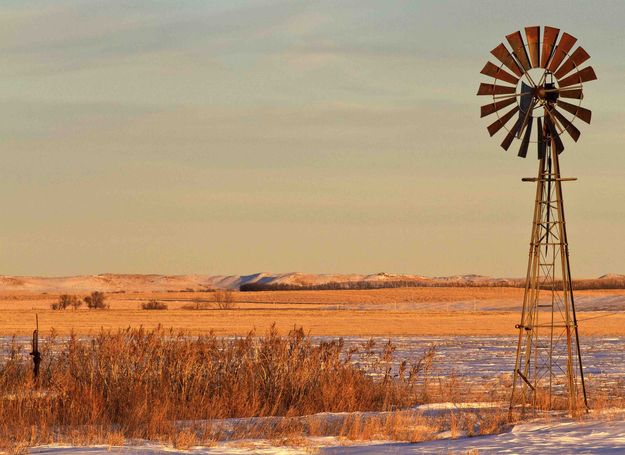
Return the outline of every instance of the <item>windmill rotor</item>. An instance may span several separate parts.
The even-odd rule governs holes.
[[[584,84],[598,78],[591,66],[582,67],[591,57],[582,46],[575,47],[578,39],[554,27],[529,26],[523,32],[517,31],[506,36],[507,46],[502,42],[491,51],[496,63],[488,61],[480,73],[493,79],[479,85],[477,96],[491,96],[492,102],[481,107],[480,112],[481,117],[496,115],[496,119],[486,127],[491,137],[501,130],[508,131],[500,145],[505,150],[509,150],[514,140],[519,139],[518,156],[525,157],[530,143],[537,143],[539,160],[545,155],[541,152],[553,137],[558,154],[564,151],[564,144],[560,136],[565,133],[577,143],[582,132],[574,125],[577,118],[589,125],[593,113],[582,105]],[[564,100],[578,100],[576,105]]]

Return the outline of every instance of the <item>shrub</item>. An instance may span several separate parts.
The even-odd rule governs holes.
[[[191,302],[182,306],[182,309],[189,310],[206,310],[211,309],[211,305],[210,304],[211,302],[204,300],[200,298],[194,298]]]
[[[165,302],[160,302],[157,300],[153,299],[146,302],[142,302],[140,307],[144,310],[165,310],[169,307],[168,306]]]
[[[64,310],[70,306],[74,308],[75,310],[82,305],[83,301],[74,295],[70,295],[64,294],[60,295],[58,301],[51,304],[51,310]]]
[[[89,309],[108,309],[109,305],[106,302],[106,297],[103,292],[95,291],[88,296],[84,298],[86,304]]]
[[[214,294],[214,300],[217,308],[226,310],[235,308],[234,298],[234,294],[232,290],[217,290]]]

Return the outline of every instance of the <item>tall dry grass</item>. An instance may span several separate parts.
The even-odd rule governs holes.
[[[299,416],[322,412],[387,411],[416,404],[424,397],[420,387],[433,353],[427,353],[424,358],[402,363],[399,371],[391,372],[394,350],[390,342],[377,354],[372,345],[347,350],[342,340],[315,343],[299,328],[282,337],[273,328],[262,338],[251,333],[245,338],[223,339],[212,336],[191,337],[184,333],[156,330],[131,329],[115,332],[103,332],[91,339],[80,339],[75,336],[60,340],[53,335],[42,342],[43,361],[39,378],[33,382],[30,362],[23,346],[13,342],[6,357],[0,361],[0,446],[11,447],[59,441],[101,442],[117,438],[140,438],[171,441],[183,437],[179,422],[236,417]],[[352,361],[358,354],[366,361],[366,368]]]

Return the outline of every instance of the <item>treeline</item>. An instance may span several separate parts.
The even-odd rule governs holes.
[[[239,289],[243,292],[266,291],[314,290],[358,290],[413,287],[523,287],[524,281],[501,280],[492,282],[480,281],[475,281],[459,282],[455,281],[445,282],[440,282],[409,280],[395,280],[382,282],[370,281],[330,282],[318,284],[301,284],[279,283],[250,283],[241,285]]]
[[[510,280],[480,281],[443,281],[409,280],[375,281],[330,282],[318,284],[268,283],[247,283],[240,286],[240,292],[275,291],[344,290],[358,290],[417,287],[499,287],[525,288],[525,279],[508,279]],[[573,290],[608,289],[625,289],[625,276],[614,278],[573,280]],[[563,283],[559,280],[555,285],[557,289],[561,289]],[[544,285],[542,289],[549,289]]]

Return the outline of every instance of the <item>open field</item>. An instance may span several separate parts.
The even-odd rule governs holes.
[[[296,325],[305,327],[312,335],[363,336],[458,335],[512,335],[517,333],[514,327],[518,322],[523,290],[514,288],[419,288],[337,291],[293,291],[234,293],[236,308],[232,310],[194,310],[182,309],[197,300],[212,305],[214,293],[163,292],[107,294],[108,310],[76,310],[52,311],[49,306],[59,298],[57,294],[27,293],[0,293],[0,335],[25,335],[32,332],[35,314],[39,314],[40,326],[43,334],[53,328],[59,333],[93,334],[102,328],[111,329],[142,326],[150,329],[159,325],[196,334],[213,332],[217,335],[246,335],[252,328],[263,334],[274,322],[280,331],[284,332]],[[625,290],[576,291],[581,336],[625,335],[625,300]],[[154,298],[167,304],[169,309],[162,311],[140,310],[140,303]]]

